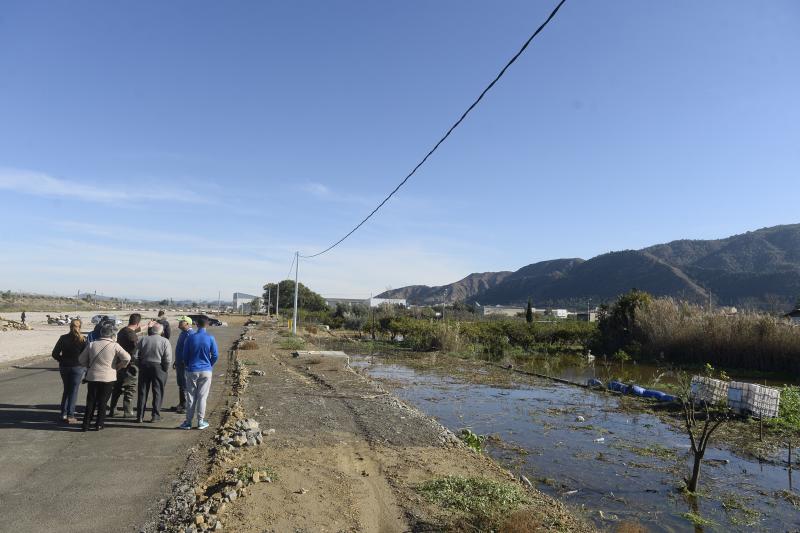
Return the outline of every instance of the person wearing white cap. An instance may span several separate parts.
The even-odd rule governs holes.
[[[176,379],[179,390],[179,404],[172,409],[177,412],[183,414],[186,408],[186,393],[185,364],[183,355],[186,339],[195,332],[192,328],[193,322],[191,318],[187,316],[183,316],[178,318],[179,322],[178,326],[181,331],[176,344],[173,368],[176,372]]]

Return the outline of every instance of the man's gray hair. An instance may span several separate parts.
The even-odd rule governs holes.
[[[151,331],[152,329],[152,334],[156,335],[160,335],[163,333],[164,329],[163,325],[157,322],[152,326]]]
[[[106,322],[101,325],[99,333],[100,337],[107,338],[112,338],[116,332],[116,327],[114,323],[110,322]]]

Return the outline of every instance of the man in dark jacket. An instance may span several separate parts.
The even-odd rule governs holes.
[[[153,325],[156,323],[160,324],[163,328],[163,333],[162,331],[161,336],[169,340],[171,333],[169,321],[166,319],[164,310],[159,310],[157,320],[151,321],[148,327],[148,336],[153,334]]]
[[[128,326],[120,330],[117,335],[117,342],[131,357],[131,362],[127,367],[117,371],[117,379],[111,396],[108,416],[113,418],[120,395],[123,395],[123,417],[134,417],[133,401],[137,388],[137,378],[138,368],[133,364],[137,357],[138,345],[138,338],[137,333],[140,329],[141,314],[135,313],[130,315]]]

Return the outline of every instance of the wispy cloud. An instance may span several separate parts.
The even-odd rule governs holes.
[[[323,184],[315,182],[311,182],[301,186],[301,190],[319,198],[328,198],[332,196],[331,190]]]
[[[128,188],[117,182],[103,182],[91,185],[74,181],[70,181],[54,177],[45,173],[19,169],[0,168],[0,190],[7,190],[30,195],[49,197],[73,198],[86,201],[107,203],[122,202],[157,201],[192,203],[209,203],[208,200],[190,191],[165,189],[161,187],[149,187],[144,184],[134,183]]]
[[[324,184],[319,182],[308,182],[300,186],[301,191],[320,200],[339,203],[348,203],[364,205],[372,204],[373,200],[363,196],[355,195],[336,191]]]

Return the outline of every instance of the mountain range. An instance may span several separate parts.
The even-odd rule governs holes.
[[[621,294],[633,288],[644,290],[656,296],[669,296],[696,303],[712,301],[716,304],[778,309],[794,304],[800,294],[800,223],[765,228],[717,240],[678,240],[641,249],[606,253],[587,260],[576,258],[548,260],[531,264],[514,271],[474,273],[456,282],[440,286],[415,285],[389,290],[377,296],[383,298],[406,298],[409,304],[425,305],[460,301],[485,305],[524,305],[530,299],[535,306],[586,306],[589,299],[594,304],[612,301]]]

